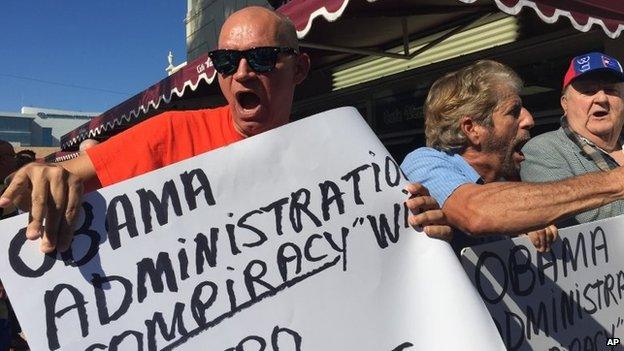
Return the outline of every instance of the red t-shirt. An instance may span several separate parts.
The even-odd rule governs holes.
[[[97,176],[102,186],[107,186],[148,172],[197,155],[245,139],[235,130],[229,107],[225,106],[221,108],[191,111],[174,111],[166,112],[145,121],[133,127],[86,151],[95,167]]]

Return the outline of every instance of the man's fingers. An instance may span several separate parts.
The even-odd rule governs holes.
[[[427,188],[418,183],[412,183],[407,185],[405,189],[411,194],[410,198],[404,202],[412,214],[408,216],[408,221],[411,226],[417,228],[421,228],[430,237],[450,241],[452,238],[452,228],[447,225],[447,220],[437,201],[430,194]]]
[[[409,183],[405,188],[409,193],[415,196],[429,196],[430,194],[427,188],[422,185],[419,183]]]
[[[540,231],[540,232],[538,235],[538,244],[537,251],[541,253],[547,252],[546,251],[546,244],[545,231]]]
[[[6,207],[14,204],[21,209],[22,209],[19,202],[23,202],[18,200],[25,197],[28,197],[28,205],[30,204],[30,181],[28,176],[23,171],[13,177],[11,182],[4,192],[0,198],[0,207]],[[30,208],[28,206],[27,211]]]
[[[44,253],[50,253],[54,251],[56,247],[56,236],[52,236],[44,232],[44,233],[41,238],[40,245],[40,251]]]
[[[412,227],[422,227],[422,229],[428,237],[444,240],[450,242],[453,235],[451,227],[447,225],[447,220],[442,210],[438,209],[436,210],[429,210],[419,214],[411,215],[407,218],[409,223]]]
[[[542,249],[540,236],[540,232],[544,230],[537,230],[539,231],[535,231],[527,233],[527,235],[534,246],[538,252],[542,252]]]
[[[31,198],[32,207],[30,213],[30,221],[26,233],[27,238],[34,239],[41,237],[43,234],[43,225],[47,210],[47,203],[49,195],[49,183],[47,179],[42,179],[39,181],[33,183]]]
[[[53,251],[57,245],[61,221],[64,221],[65,211],[67,204],[67,184],[65,180],[66,175],[59,169],[52,169],[49,176],[50,196],[48,199],[47,206],[46,220],[41,245],[41,250],[47,253]]]
[[[430,237],[435,238],[443,240],[450,242],[453,236],[452,229],[450,226],[444,225],[431,225],[423,227],[423,231]]]
[[[446,225],[446,218],[442,210],[432,210],[426,211],[421,213],[408,216],[408,223],[413,227],[423,227],[429,225],[435,225],[437,224],[442,225]]]
[[[555,225],[551,225],[546,228],[528,233],[529,238],[531,242],[535,247],[538,252],[546,252],[550,251],[552,244],[558,236],[558,229]]]
[[[41,237],[40,250],[48,254],[56,249],[63,251],[69,248],[73,235],[73,226],[76,219],[83,191],[83,185],[79,178],[58,165],[48,165],[32,163],[23,167],[15,173],[9,185],[0,199],[0,206],[8,206],[12,203],[22,210],[29,212],[29,222],[26,232],[27,238],[33,240]]]
[[[73,238],[73,225],[70,223],[68,223],[65,217],[63,217],[60,224],[58,233],[57,238],[56,248],[58,252],[63,252],[67,250],[71,245]]]
[[[59,228],[59,233],[57,245],[58,252],[64,252],[69,248],[73,239],[74,228],[81,202],[83,190],[83,184],[76,177],[70,177],[68,182],[67,197],[67,204],[64,215],[61,221],[61,224]]]
[[[550,230],[551,238],[551,242],[553,242],[557,239],[558,235],[558,228],[554,225],[552,225],[548,227]]]
[[[558,236],[558,229],[555,225],[551,225],[545,229],[546,234],[545,237],[545,252],[549,252],[553,243],[556,239]]]
[[[543,252],[549,252],[553,238],[552,229],[551,231],[550,227],[546,227],[548,228],[545,228],[543,238],[542,236],[543,246]]]
[[[14,196],[13,199],[13,204],[19,209],[24,212],[30,212],[31,206],[31,196],[30,191],[27,193],[20,193]]]
[[[438,209],[439,207],[438,203],[433,197],[429,196],[418,196],[409,199],[405,202],[407,206],[411,211],[412,213],[416,214],[423,211]]]

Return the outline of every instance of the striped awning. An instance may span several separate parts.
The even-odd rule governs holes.
[[[79,127],[62,136],[60,143],[63,150],[75,149],[80,142],[88,138],[100,139],[112,130],[126,128],[163,105],[168,103],[175,97],[181,97],[191,91],[195,91],[202,82],[209,84],[215,79],[215,71],[207,55],[206,53],[186,65],[179,71],[155,84],[138,94],[105,112]]]

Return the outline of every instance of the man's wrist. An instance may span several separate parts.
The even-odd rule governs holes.
[[[617,186],[617,199],[620,199],[618,200],[624,199],[624,167],[619,167],[609,172],[611,176],[612,177],[609,177],[608,181]]]

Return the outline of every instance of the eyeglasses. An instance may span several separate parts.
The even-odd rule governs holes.
[[[262,73],[269,72],[275,68],[279,54],[297,55],[298,51],[289,47],[257,47],[242,51],[236,50],[220,49],[209,52],[208,55],[212,61],[214,67],[219,74],[229,75],[234,73],[238,68],[241,59],[244,57],[250,66],[255,72]]]

